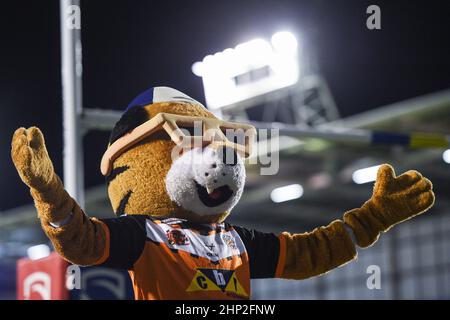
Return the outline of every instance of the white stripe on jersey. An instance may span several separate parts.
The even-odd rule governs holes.
[[[170,224],[162,223],[157,224],[147,218],[146,225],[146,229],[147,237],[152,241],[166,244],[170,248],[184,251],[213,261],[217,261],[221,259],[242,254],[246,252],[246,251],[243,241],[235,230],[231,230],[223,233],[216,233],[209,235],[201,235],[189,229],[182,229],[170,227]],[[173,230],[181,231],[189,240],[187,244],[183,245],[169,243],[167,236],[167,232]]]

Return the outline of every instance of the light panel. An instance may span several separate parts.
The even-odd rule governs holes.
[[[192,65],[192,72],[197,76],[202,77],[206,101],[208,108],[216,109],[295,84],[298,80],[299,76],[298,45],[296,37],[290,32],[282,31],[274,34],[269,41],[262,39],[256,39],[240,44],[233,48],[229,48],[215,54],[206,56],[201,62],[197,62]]]
[[[39,244],[41,245],[36,245],[28,248],[27,250],[27,254],[28,256],[31,260],[35,260],[40,259],[46,257],[50,255],[50,249],[48,245],[44,244]]]
[[[299,184],[292,184],[290,185],[284,186],[282,187],[276,188],[271,192],[270,196],[272,201],[276,203],[278,203],[296,199],[300,198],[303,194],[304,191],[302,186]]]
[[[362,184],[377,180],[376,179],[378,170],[381,165],[376,165],[378,166],[373,166],[361,169],[356,170],[352,175],[352,178],[354,182],[358,184]]]

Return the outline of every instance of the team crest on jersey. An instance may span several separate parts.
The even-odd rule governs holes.
[[[189,245],[189,239],[181,230],[173,229],[172,230],[168,230],[166,233],[167,238],[170,245]]]
[[[229,294],[247,298],[248,295],[239,281],[234,270],[218,269],[197,268],[197,271],[189,286],[186,291],[188,292],[197,291],[221,291],[225,292]]]
[[[227,246],[234,250],[238,248],[237,247],[234,238],[230,235],[226,234],[222,234],[222,239]]]

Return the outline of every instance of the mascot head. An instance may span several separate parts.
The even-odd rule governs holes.
[[[251,125],[221,121],[212,114],[200,103],[178,91],[167,87],[155,87],[146,91],[134,99],[129,105],[111,133],[109,145],[102,159],[101,170],[107,181],[109,198],[116,215],[130,214],[140,214],[181,218],[198,223],[214,223],[223,221],[240,199],[245,183],[245,168],[242,159],[250,154],[256,130]]]

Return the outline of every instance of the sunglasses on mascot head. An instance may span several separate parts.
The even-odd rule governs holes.
[[[172,140],[178,146],[185,148],[202,147],[209,145],[216,148],[219,146],[231,148],[237,152],[241,157],[245,158],[249,157],[252,151],[252,147],[256,134],[256,129],[251,125],[247,124],[224,121],[212,118],[202,117],[185,116],[166,113],[159,113],[151,119],[140,125],[127,134],[118,139],[108,147],[101,160],[101,171],[104,176],[110,174],[113,161],[125,151],[145,138],[160,130],[165,130]]]

